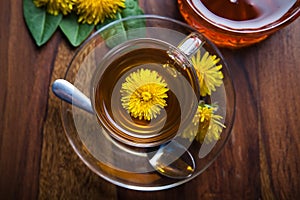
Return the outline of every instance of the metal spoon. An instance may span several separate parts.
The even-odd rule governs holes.
[[[183,146],[174,140],[166,144],[160,146],[158,150],[153,153],[148,153],[149,162],[154,169],[159,173],[167,177],[177,179],[182,179],[190,177],[193,173],[195,169],[195,162],[190,152]],[[90,99],[79,90],[75,86],[69,82],[63,79],[56,79],[52,85],[52,90],[55,95],[59,98],[84,110],[90,113],[94,113],[93,107],[92,107]]]

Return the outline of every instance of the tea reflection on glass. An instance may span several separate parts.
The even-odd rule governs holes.
[[[180,12],[188,23],[196,28],[206,36],[220,46],[233,48],[247,46],[261,41],[268,37],[268,36],[294,20],[300,15],[300,0],[213,0],[178,0]]]

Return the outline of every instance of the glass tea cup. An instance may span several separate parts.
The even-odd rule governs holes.
[[[222,47],[239,48],[257,43],[265,39],[272,34],[290,23],[300,15],[300,0],[219,0],[212,1],[208,0],[178,0],[179,8],[180,11],[185,20],[217,45]]]
[[[131,17],[116,21],[99,30],[82,46],[74,57],[68,69],[65,79],[71,83],[91,99],[94,113],[90,113],[62,101],[62,118],[67,137],[75,151],[83,161],[90,169],[103,178],[122,187],[139,190],[158,190],[170,188],[188,181],[203,172],[216,157],[222,149],[230,134],[234,117],[235,99],[233,86],[228,69],[220,53],[214,45],[195,30],[185,24],[168,18],[149,15]],[[189,125],[194,124],[193,120],[199,103],[205,101],[212,102],[219,101],[219,112],[223,117],[223,121],[226,126],[222,132],[219,140],[209,144],[194,142],[194,136],[187,138],[181,137]],[[152,116],[149,121],[139,117],[144,115],[131,116],[128,107],[121,105],[136,93],[132,91],[129,96],[121,96],[134,86],[126,84],[132,82],[143,88],[143,83],[149,84],[168,85],[169,89],[167,93],[167,106],[161,106],[156,118]],[[201,98],[200,93],[198,75],[191,63],[191,58],[199,51],[217,55],[220,59],[219,63],[223,65],[222,71],[224,75],[223,84],[208,98]],[[159,173],[149,162],[149,155],[157,156],[165,151],[160,151],[162,146],[167,146],[178,142],[182,147],[173,158],[168,157],[166,161],[170,164],[186,152],[191,155],[195,163],[195,167],[192,175],[182,179],[170,178]],[[142,74],[155,74],[154,80],[148,78]],[[140,94],[139,98],[149,98],[147,91],[144,96]]]
[[[174,138],[176,134],[182,132],[182,129],[190,124],[195,114],[200,98],[200,88],[197,74],[190,60],[202,45],[202,36],[195,32],[189,35],[181,41],[178,47],[158,39],[143,37],[135,39],[131,39],[123,42],[112,49],[104,56],[94,74],[92,80],[92,94],[91,98],[94,109],[100,123],[110,134],[115,139],[124,144],[137,147],[154,147],[165,143]],[[165,90],[167,86],[168,91],[164,92],[166,96],[162,98],[157,95],[161,90]],[[138,34],[144,35],[139,29]],[[118,40],[116,35],[113,40]],[[162,101],[167,103],[160,105]],[[148,107],[144,109],[142,107]]]

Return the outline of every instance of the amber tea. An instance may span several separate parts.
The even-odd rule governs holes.
[[[94,105],[100,122],[108,131],[112,137],[123,143],[134,146],[142,147],[155,146],[171,139],[188,123],[191,121],[196,109],[197,101],[195,97],[197,81],[191,68],[187,67],[183,67],[170,58],[168,50],[149,47],[144,47],[126,51],[108,64],[99,76],[95,89],[95,94]],[[161,105],[153,104],[148,116],[141,104],[147,101],[151,101]],[[154,88],[162,84],[155,84],[155,82],[164,84],[164,87],[160,89]],[[129,106],[124,106],[126,102],[129,102]],[[155,75],[154,79],[148,76]],[[129,95],[123,95],[128,93]]]
[[[299,2],[296,0],[212,0],[178,0],[180,12],[189,24],[195,27],[206,36],[220,46],[231,47],[240,47],[252,44],[260,41],[264,39],[273,32],[280,27],[276,24],[283,24],[292,14],[293,9],[296,10],[297,5],[299,8]]]

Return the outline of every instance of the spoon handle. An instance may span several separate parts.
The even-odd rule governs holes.
[[[82,109],[90,113],[94,113],[94,111],[92,107],[90,99],[74,86],[74,85],[67,81],[63,79],[58,79],[54,81],[52,85],[52,90],[55,95],[61,99]]]

